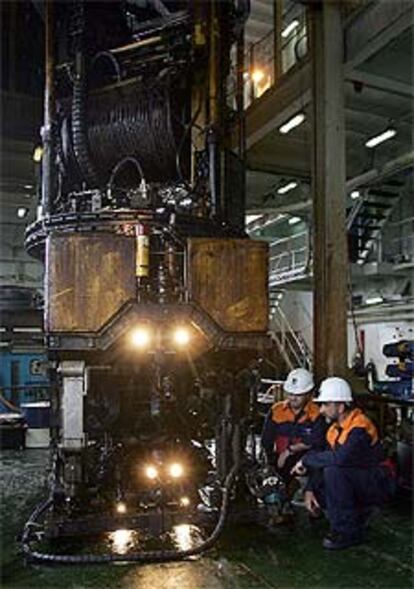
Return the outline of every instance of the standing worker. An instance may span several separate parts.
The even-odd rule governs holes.
[[[319,407],[312,400],[312,394],[315,387],[312,374],[304,368],[298,368],[291,371],[288,376],[283,388],[287,399],[274,404],[266,417],[262,434],[262,446],[268,459],[269,464],[273,464],[287,486],[293,477],[291,471],[293,466],[309,449],[323,447],[325,436],[326,426],[325,421],[320,414]]]
[[[362,411],[354,406],[351,388],[343,378],[329,377],[321,383],[319,396],[315,401],[321,406],[321,413],[330,425],[326,435],[327,449],[321,451],[311,450],[293,467],[292,474],[310,474],[308,489],[305,493],[305,505],[310,512],[315,514],[321,507],[326,509],[332,531],[323,539],[323,546],[327,549],[336,550],[359,544],[362,540],[364,527],[373,508],[382,505],[392,494],[394,483],[390,467],[384,460],[384,454],[375,425]]]

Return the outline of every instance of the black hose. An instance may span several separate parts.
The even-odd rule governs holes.
[[[116,164],[111,172],[107,187],[111,192],[114,181],[116,177],[119,172],[126,164],[131,163],[135,166],[140,176],[141,180],[145,182],[143,171],[138,159],[132,156],[128,156],[123,158]]]
[[[116,74],[117,82],[121,82],[121,73],[120,66],[117,60],[113,54],[109,51],[101,51],[96,54],[92,60],[90,66],[91,71],[96,64],[99,59],[105,58],[109,60],[114,69]]]
[[[75,17],[79,22],[78,31],[76,36],[77,52],[75,60],[76,68],[73,87],[72,108],[72,134],[73,148],[79,168],[83,177],[91,186],[96,187],[98,184],[98,177],[95,169],[90,157],[89,152],[88,137],[86,129],[86,81],[84,57],[83,39],[85,24],[85,19],[83,2],[80,2],[75,9],[76,12]]]
[[[59,555],[48,553],[42,553],[31,549],[30,545],[32,532],[33,527],[37,526],[37,520],[53,503],[52,498],[36,507],[26,524],[22,536],[22,547],[25,557],[31,562],[39,562],[45,564],[99,564],[117,562],[161,562],[182,560],[199,554],[211,548],[217,540],[223,529],[228,509],[229,495],[238,467],[234,466],[226,478],[222,492],[222,499],[218,521],[212,533],[204,542],[197,546],[186,550],[158,550],[146,551],[124,555],[116,554],[108,554],[96,555],[92,554],[78,555]]]
[[[81,172],[84,178],[93,186],[98,185],[98,180],[96,172],[89,156],[88,141],[85,122],[86,83],[83,74],[78,73],[75,77],[73,89],[72,114],[72,131],[73,149]]]

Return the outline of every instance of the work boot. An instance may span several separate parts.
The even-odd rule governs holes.
[[[339,550],[343,549],[363,543],[362,533],[356,533],[348,535],[342,534],[335,532],[331,532],[327,534],[322,543],[324,548],[330,550]]]

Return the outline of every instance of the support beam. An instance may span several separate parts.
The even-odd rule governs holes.
[[[346,81],[353,84],[358,83],[366,87],[386,93],[411,99],[414,98],[414,88],[410,85],[397,80],[376,75],[364,71],[350,70],[346,75]]]
[[[273,33],[274,47],[274,85],[278,84],[282,73],[282,39],[281,34],[282,28],[283,16],[282,3],[277,0],[273,0],[273,15],[274,29]]]
[[[374,168],[366,172],[347,181],[346,186],[348,192],[359,187],[368,185],[375,182],[378,182],[396,174],[410,169],[414,169],[414,151],[410,151],[388,162],[379,168]]]
[[[391,2],[375,2],[358,18],[348,28],[346,34],[346,55],[345,60],[347,73],[377,53],[413,24],[413,3],[409,0],[394,0]]]
[[[317,379],[332,375],[345,375],[347,363],[347,263],[345,192],[345,138],[344,83],[342,71],[343,30],[341,20],[340,4],[336,2],[314,2],[310,6],[312,65],[313,120],[313,140],[312,185],[314,208],[314,330],[315,372]]]

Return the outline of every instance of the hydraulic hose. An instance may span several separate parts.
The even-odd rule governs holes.
[[[127,156],[122,159],[116,164],[111,172],[107,187],[109,191],[111,191],[116,177],[120,171],[125,165],[129,163],[134,165],[137,170],[140,177],[141,181],[145,183],[145,179],[144,177],[142,168],[139,162],[135,157],[131,156]]]
[[[49,553],[43,553],[32,549],[30,545],[32,541],[32,534],[33,528],[38,526],[38,519],[53,504],[53,500],[49,499],[37,506],[27,522],[22,535],[22,546],[23,552],[28,561],[46,564],[100,564],[116,562],[162,562],[182,560],[202,553],[211,548],[217,540],[223,529],[227,515],[230,491],[239,467],[234,466],[226,478],[222,492],[222,498],[219,517],[212,533],[202,544],[186,550],[155,550],[123,555],[119,554],[108,554],[96,555],[92,554],[78,555],[60,555]]]
[[[75,62],[76,69],[74,78],[72,104],[72,134],[73,148],[79,168],[83,177],[92,187],[96,187],[99,183],[97,174],[89,153],[88,137],[86,127],[86,78],[84,48],[84,31],[85,27],[84,0],[81,0],[75,8],[75,13],[74,17],[78,23],[76,38],[77,48]]]

